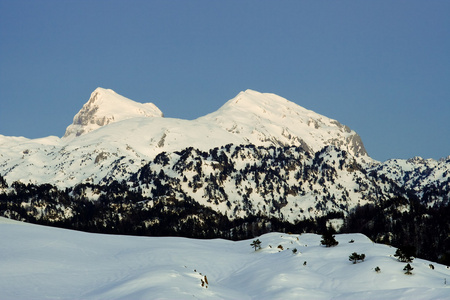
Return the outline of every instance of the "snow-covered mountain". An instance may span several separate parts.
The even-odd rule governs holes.
[[[26,183],[51,184],[61,188],[71,188],[81,183],[102,184],[125,180],[129,182],[146,167],[152,174],[164,170],[167,180],[176,180],[172,187],[200,202],[205,203],[223,211],[237,208],[234,204],[224,207],[212,205],[207,176],[218,176],[219,169],[212,167],[219,160],[212,152],[220,150],[222,156],[226,156],[233,168],[243,174],[247,165],[251,165],[263,183],[267,166],[262,164],[262,157],[269,159],[273,155],[293,161],[289,170],[279,173],[286,166],[277,162],[266,162],[273,165],[281,185],[272,182],[277,192],[271,194],[271,201],[279,201],[280,188],[287,194],[281,205],[287,211],[283,214],[290,220],[312,215],[308,213],[297,214],[292,205],[304,211],[312,209],[318,211],[314,215],[318,215],[323,207],[339,207],[346,211],[359,204],[391,198],[395,195],[413,194],[430,205],[447,203],[450,196],[450,159],[438,161],[418,159],[404,160],[392,160],[382,163],[375,161],[368,156],[361,139],[356,132],[336,121],[306,109],[277,95],[248,90],[240,93],[215,112],[194,120],[164,118],[162,112],[152,103],[141,104],[119,95],[111,90],[98,88],[78,113],[62,138],[52,136],[39,139],[0,136],[0,175],[10,184],[15,181]],[[242,180],[237,173],[230,172],[226,180],[220,179],[225,203],[235,203],[239,209],[242,194],[246,194],[253,208],[263,211],[263,206],[268,204],[266,187],[262,192],[258,178],[247,177]],[[181,166],[180,159],[188,165],[187,158],[191,159],[197,166],[197,174],[187,165]],[[154,160],[162,152],[168,162],[162,165]],[[195,157],[195,153],[184,149],[194,149],[204,153],[202,157]],[[261,147],[267,150],[244,149],[237,146]],[[186,186],[175,182],[186,176]],[[299,176],[305,170],[315,170]],[[194,182],[202,187],[192,188]]]
[[[261,249],[256,251],[250,246],[253,239],[236,242],[219,239],[209,240],[189,239],[177,237],[140,237],[94,234],[27,224],[0,218],[0,240],[4,241],[0,247],[0,299],[7,299],[245,299],[447,299],[450,293],[450,269],[443,265],[417,258],[410,264],[413,269],[411,275],[406,275],[404,270],[406,263],[399,262],[394,256],[397,248],[375,243],[362,234],[336,234],[337,246],[329,248],[320,245],[321,235],[311,234],[270,233],[257,237],[261,242]],[[348,259],[353,252],[365,255],[365,260],[354,264]]]
[[[364,232],[377,241],[400,244],[406,240],[417,247],[418,252],[424,257],[445,261],[450,254],[447,230],[450,193],[450,159],[426,160],[419,158],[378,162],[369,157],[359,136],[352,130],[336,121],[301,107],[279,96],[249,90],[240,93],[215,112],[194,120],[164,118],[161,111],[152,104],[141,104],[99,87],[78,113],[62,138],[52,136],[39,139],[0,136],[0,216],[89,231],[154,235],[181,235],[193,237],[219,237],[240,239],[275,230],[321,231],[328,224],[339,230]],[[429,228],[437,228],[430,234]]]
[[[64,137],[65,138],[86,134],[111,123],[138,117],[162,117],[163,115],[161,111],[152,103],[148,103],[142,104],[131,100],[120,95],[109,89],[97,88],[91,95],[90,99],[75,116],[73,119],[73,123],[67,128]]]
[[[264,94],[249,90],[240,93],[215,112],[195,120],[187,120],[163,118],[160,110],[152,103],[140,104],[121,96],[110,90],[98,88],[92,94],[90,99],[76,115],[73,122],[67,129],[64,138],[51,137],[33,140],[22,138],[0,136],[0,174],[9,182],[17,181],[54,184],[61,187],[69,187],[82,182],[98,183],[120,164],[128,174],[135,172],[161,152],[171,152],[193,147],[204,151],[229,144],[239,145],[274,146],[299,146],[312,153],[321,150],[324,146],[333,145],[348,152],[357,158],[370,160],[359,136],[352,130],[336,121],[303,108],[285,99],[273,94]],[[117,181],[125,178],[118,176]]]
[[[450,156],[439,160],[429,159],[424,159],[420,157],[415,157],[407,160],[401,159],[395,159],[389,160],[383,163],[379,163],[368,169],[369,172],[374,172],[377,176],[381,176],[392,179],[400,186],[404,187],[404,189],[412,191],[421,201],[429,206],[440,205],[443,203],[450,204]],[[442,195],[440,197],[435,195]]]
[[[235,135],[244,137],[244,144],[253,144],[257,146],[300,146],[311,152],[316,152],[328,145],[332,145],[347,151],[356,157],[368,156],[360,137],[352,130],[336,121],[306,109],[277,95],[248,90],[238,94],[235,98],[231,99],[217,111],[199,119],[196,121],[216,124],[221,128]]]

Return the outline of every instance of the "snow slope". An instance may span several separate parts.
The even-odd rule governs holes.
[[[272,233],[261,236],[262,249],[255,252],[250,246],[251,241],[200,240],[172,237],[140,237],[93,234],[27,224],[0,218],[0,285],[0,299],[188,299],[192,298],[207,299],[429,299],[447,299],[450,294],[450,270],[445,266],[434,263],[434,270],[429,267],[430,262],[416,258],[412,264],[414,275],[405,275],[402,270],[405,265],[394,258],[395,248],[373,243],[362,234],[337,235],[338,246],[331,248],[320,247],[320,236],[313,234],[294,234]],[[348,256],[354,252],[366,254],[366,261],[355,264],[349,263]],[[379,274],[373,270],[377,266],[382,270]],[[202,287],[206,275],[208,283]],[[299,251],[293,255],[294,247]]]

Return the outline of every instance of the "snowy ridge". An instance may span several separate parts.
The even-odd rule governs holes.
[[[403,269],[407,263],[398,262],[393,256],[397,248],[374,243],[362,234],[346,234],[336,235],[337,247],[326,248],[320,245],[321,235],[272,233],[260,236],[262,249],[255,251],[250,247],[251,239],[235,242],[218,239],[204,240],[169,237],[139,237],[92,234],[21,223],[0,218],[0,239],[8,242],[1,245],[0,268],[0,299],[13,299],[53,298],[66,299],[189,299],[300,299],[446,299],[450,293],[450,270],[443,265],[416,258],[410,265],[414,268],[411,275],[405,275]],[[354,252],[366,254],[365,261],[355,264],[349,261],[348,256]],[[375,272],[376,267],[380,267],[380,273]]]
[[[152,104],[139,104],[110,90],[98,88],[92,94],[90,99],[76,115],[73,123],[67,128],[65,136],[59,140],[55,137],[31,140],[23,138],[11,138],[3,137],[0,141],[0,174],[9,182],[17,181],[39,183],[50,183],[62,187],[68,187],[83,182],[99,183],[119,162],[128,174],[135,172],[159,153],[178,151],[192,146],[204,151],[229,144],[265,146],[300,146],[308,151],[315,152],[330,144],[344,150],[364,161],[372,161],[367,155],[360,137],[353,131],[338,122],[305,109],[281,97],[271,94],[264,94],[249,90],[241,93],[217,111],[206,116],[191,121],[179,119],[163,118],[160,110]],[[117,181],[125,178],[118,176]]]

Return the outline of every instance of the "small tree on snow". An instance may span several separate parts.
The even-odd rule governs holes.
[[[365,257],[365,254],[358,254],[355,252],[354,252],[349,256],[349,260],[353,262],[353,264],[356,264],[358,260],[364,261]]]
[[[406,275],[410,275],[413,273],[411,272],[414,268],[413,269],[409,263],[404,267],[403,271],[404,270]]]
[[[321,245],[325,245],[327,247],[332,247],[338,245],[338,241],[336,241],[335,236],[332,232],[331,230],[327,230],[322,236]]]
[[[259,249],[261,249],[261,242],[258,238],[257,240],[255,240],[250,244],[255,250],[255,251]]]

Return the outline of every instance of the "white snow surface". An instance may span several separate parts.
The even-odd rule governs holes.
[[[272,233],[261,236],[262,249],[255,251],[250,246],[251,240],[234,242],[220,239],[202,240],[173,237],[141,237],[94,234],[29,224],[0,218],[0,299],[409,299],[448,299],[450,294],[450,268],[433,262],[434,269],[430,269],[431,262],[414,258],[412,275],[405,275],[403,269],[406,264],[397,261],[393,256],[396,249],[387,245],[375,244],[362,234],[347,234],[335,235],[340,245],[329,248],[320,245],[321,236],[314,234],[296,234]],[[366,261],[353,264],[347,258],[354,252],[366,254]],[[208,283],[201,287],[206,275]],[[377,266],[382,270],[378,273],[374,270]],[[291,251],[297,248],[297,255]]]

